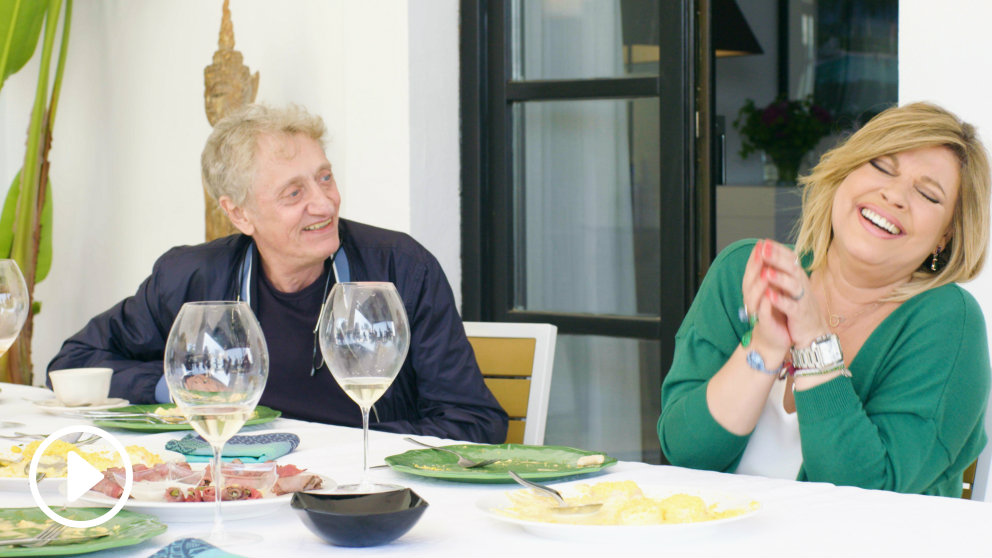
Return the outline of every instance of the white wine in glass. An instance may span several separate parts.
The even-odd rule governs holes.
[[[394,285],[387,282],[337,283],[328,295],[318,323],[318,337],[323,356],[331,373],[339,385],[360,407],[363,424],[363,472],[360,484],[340,486],[341,491],[368,493],[395,488],[368,482],[368,438],[370,409],[389,387],[403,365],[409,348],[410,334],[408,319],[403,303]]]
[[[5,354],[19,335],[27,317],[30,304],[26,283],[16,261],[9,259],[0,259],[0,355]]]
[[[183,305],[174,322],[166,344],[164,359],[165,376],[172,398],[194,428],[211,446],[213,453],[211,468],[215,491],[215,507],[213,529],[205,538],[213,544],[227,544],[248,542],[261,538],[229,533],[224,530],[221,512],[221,500],[223,485],[221,457],[224,444],[239,431],[253,413],[265,387],[268,373],[268,351],[261,328],[246,302],[214,302],[191,302]]]

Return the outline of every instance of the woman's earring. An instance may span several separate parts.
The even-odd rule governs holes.
[[[942,249],[940,246],[937,246],[933,254],[930,266],[931,271],[937,272],[938,257]]]

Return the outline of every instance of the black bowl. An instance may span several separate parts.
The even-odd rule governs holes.
[[[291,506],[309,529],[329,543],[340,546],[358,547],[382,545],[397,539],[412,528],[428,506],[427,502],[408,487],[393,491],[365,494],[331,493],[295,493],[291,501]]]

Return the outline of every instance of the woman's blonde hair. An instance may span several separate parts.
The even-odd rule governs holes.
[[[284,134],[292,135],[303,134],[324,146],[325,125],[320,117],[309,114],[304,108],[294,105],[283,108],[274,108],[261,104],[246,104],[218,121],[208,139],[201,155],[201,169],[203,185],[209,194],[217,201],[223,196],[229,197],[235,206],[244,206],[251,192],[255,171],[255,158],[258,148],[258,141],[261,136]]]
[[[960,188],[950,224],[952,235],[940,255],[938,271],[930,271],[931,256],[925,260],[907,283],[897,288],[886,300],[905,300],[923,291],[949,283],[971,280],[979,273],[984,263],[989,236],[990,181],[987,153],[973,126],[960,120],[952,113],[934,104],[920,102],[885,110],[839,145],[824,154],[810,174],[799,179],[802,186],[802,216],[798,229],[796,247],[797,253],[812,253],[811,270],[825,266],[827,250],[833,238],[832,219],[833,202],[837,189],[850,173],[876,158],[918,148],[944,146],[952,151],[960,163]]]

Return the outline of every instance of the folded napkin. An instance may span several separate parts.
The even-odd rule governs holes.
[[[222,450],[222,461],[230,461],[237,459],[246,463],[259,463],[274,460],[291,452],[299,445],[300,440],[297,435],[289,433],[266,433],[255,435],[236,435],[229,439]],[[211,447],[203,438],[196,434],[190,433],[183,438],[167,442],[165,449],[186,455],[187,462],[207,462],[211,460],[213,455]]]
[[[244,558],[240,555],[232,554],[210,544],[200,539],[192,538],[183,538],[173,542],[154,553],[148,558]]]

